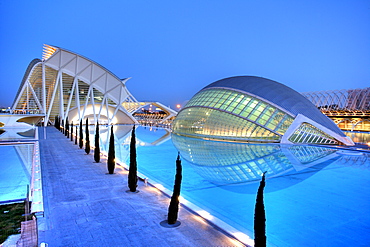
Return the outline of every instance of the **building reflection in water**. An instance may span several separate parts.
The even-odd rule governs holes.
[[[183,158],[191,164],[195,171],[208,181],[226,189],[242,193],[255,193],[253,186],[253,191],[249,191],[247,187],[242,185],[259,182],[264,171],[267,171],[266,175],[267,179],[271,179],[267,191],[273,191],[282,189],[298,183],[311,176],[333,162],[341,158],[336,149],[325,147],[302,145],[260,144],[252,144],[210,141],[180,136],[173,134],[172,139],[175,146],[180,152]],[[299,179],[297,177],[289,179],[289,175],[300,173]]]
[[[33,140],[37,138],[36,135],[36,129],[35,127],[32,127],[28,128],[6,128],[0,129],[0,141],[16,141]]]
[[[114,125],[115,150],[116,156],[118,160],[124,163],[129,159],[129,149],[131,137],[131,132],[134,125]],[[165,131],[164,135],[157,137],[147,139],[143,136],[136,134],[136,143],[137,147],[148,146],[157,146],[171,139],[171,135],[168,130],[164,129]],[[101,151],[108,153],[109,145],[110,130],[110,126],[100,126],[100,145]],[[92,146],[94,143],[95,127],[89,127],[90,135],[90,139]],[[141,128],[147,128],[145,127],[139,126],[136,128],[136,132],[140,132]],[[151,131],[156,129],[149,128],[150,132]]]

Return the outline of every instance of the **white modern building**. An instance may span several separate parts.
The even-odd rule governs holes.
[[[156,118],[154,123],[152,118],[152,124],[167,124],[173,120],[177,112],[157,102],[140,102],[127,90],[126,83],[130,78],[121,79],[99,64],[87,58],[73,52],[54,46],[44,45],[43,55],[42,59],[35,59],[29,64],[19,89],[12,107],[12,114],[17,116],[20,119],[24,119],[29,116],[39,116],[39,119],[33,119],[34,124],[41,120],[45,126],[49,123],[53,123],[56,116],[66,119],[68,116],[69,122],[77,123],[80,119],[84,119],[88,117],[91,123],[95,123],[98,121],[102,124],[139,124],[138,120],[134,117],[135,113],[139,112],[142,108],[150,104],[155,105],[162,113],[160,118]],[[4,122],[0,120],[5,127],[9,127]]]

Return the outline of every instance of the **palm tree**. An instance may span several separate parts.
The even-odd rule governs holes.
[[[179,205],[179,199],[181,186],[182,176],[182,168],[180,156],[179,152],[177,157],[176,164],[176,171],[174,187],[169,207],[167,220],[168,224],[172,225],[176,223],[177,221]]]
[[[86,138],[85,149],[86,154],[89,154],[90,152],[90,146],[89,133],[88,122],[88,118],[86,118],[85,131]]]
[[[265,215],[264,201],[263,196],[263,192],[265,185],[265,173],[267,172],[264,172],[258,190],[257,194],[255,207],[254,224],[254,239],[255,247],[266,247],[266,237],[265,232],[266,228],[265,224],[266,220]]]
[[[130,144],[130,162],[128,178],[128,186],[131,192],[136,192],[137,184],[137,179],[138,181],[137,174],[137,170],[136,151],[136,141],[135,130],[135,126],[134,124],[132,131],[131,139]]]
[[[114,141],[113,124],[111,127],[110,141],[109,144],[108,157],[107,164],[108,168],[108,172],[109,174],[113,174],[114,173],[115,165],[115,150]]]
[[[99,124],[97,120],[95,135],[95,141],[94,146],[95,144],[94,155],[94,159],[96,163],[99,163],[100,161],[100,154],[99,137]]]

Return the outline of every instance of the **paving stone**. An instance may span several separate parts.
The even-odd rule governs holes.
[[[169,198],[151,187],[139,181],[139,194],[126,193],[127,188],[127,171],[117,166],[115,175],[107,175],[106,160],[94,164],[93,153],[86,155],[83,149],[81,149],[53,127],[39,128],[40,137],[44,137],[43,131],[47,132],[47,139],[40,139],[41,163],[42,167],[45,216],[40,222],[44,225],[39,230],[39,243],[44,242],[52,246],[171,246],[237,246],[235,241],[208,224],[195,221],[192,213],[180,207],[179,218],[182,223],[180,227],[172,229],[162,227],[159,223],[167,218]]]

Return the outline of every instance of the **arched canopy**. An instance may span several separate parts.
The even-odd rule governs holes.
[[[44,48],[43,60],[36,59],[31,62],[27,70],[19,90],[12,108],[13,112],[22,111],[45,114],[45,124],[56,116],[61,116],[63,120],[68,116],[68,112],[72,109],[77,109],[79,119],[84,118],[86,110],[92,111],[94,116],[94,121],[96,121],[102,116],[108,117],[108,123],[137,123],[132,114],[127,111],[123,105],[126,102],[138,102],[127,89],[125,83],[129,78],[121,80],[107,69],[95,62],[78,54],[72,52],[58,47],[45,45]],[[126,117],[119,117],[126,122],[119,122],[116,117],[118,112],[127,116]],[[112,106],[114,110],[112,113]]]

